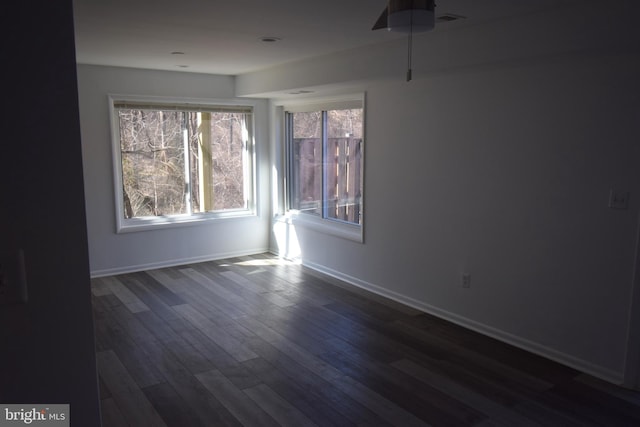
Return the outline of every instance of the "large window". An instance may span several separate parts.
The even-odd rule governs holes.
[[[114,132],[114,152],[116,160],[116,182],[118,222],[120,231],[160,224],[175,223],[249,214],[253,214],[252,155],[252,107],[230,105],[201,105],[182,103],[156,103],[113,99],[112,104],[112,113]]]
[[[288,206],[290,210],[324,219],[334,220],[353,225],[361,225],[363,218],[362,196],[363,192],[363,109],[361,105],[355,107],[307,109],[300,111],[289,111],[285,112],[288,167]]]

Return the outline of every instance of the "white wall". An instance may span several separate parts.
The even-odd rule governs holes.
[[[84,167],[90,266],[92,275],[96,276],[169,265],[200,261],[268,250],[269,186],[268,118],[265,100],[258,100],[255,111],[256,125],[256,151],[258,182],[258,217],[219,220],[208,224],[120,234],[116,234],[110,127],[107,94],[117,94],[214,99],[234,99],[234,78],[229,76],[212,76],[199,74],[79,65],[78,74],[80,113]]]
[[[358,244],[298,227],[295,231],[304,264],[615,382],[621,382],[624,373],[640,201],[640,98],[640,57],[635,43],[638,33],[625,18],[639,6],[629,1],[616,1],[600,15],[594,3],[573,13],[529,15],[520,22],[494,22],[492,27],[472,27],[437,35],[417,51],[416,80],[406,84],[400,71],[394,83],[362,79],[367,88],[365,162],[365,244]],[[345,74],[352,56],[360,65],[365,57],[371,64],[384,59],[381,51],[352,52],[240,77],[239,91],[266,93],[280,90],[289,77],[300,87],[322,87],[329,71],[325,63]],[[629,210],[608,209],[609,189],[631,192]],[[471,289],[461,289],[460,272],[471,273]],[[387,70],[382,77],[375,69],[368,77],[388,79]],[[315,64],[323,72],[312,73]],[[274,250],[281,250],[273,238]]]
[[[634,259],[635,239],[640,195],[638,101],[640,62],[621,59],[550,63],[524,67],[502,67],[371,88],[367,95],[365,198],[365,245],[361,245],[297,228],[304,263],[389,294],[413,304],[614,379],[622,373]],[[631,191],[630,210],[608,210],[609,189]],[[472,289],[461,289],[459,275],[464,270],[472,275]]]

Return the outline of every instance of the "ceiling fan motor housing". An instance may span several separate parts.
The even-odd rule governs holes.
[[[435,4],[434,0],[390,0],[388,5],[387,14],[387,30],[397,32],[423,32],[432,30],[435,25]]]

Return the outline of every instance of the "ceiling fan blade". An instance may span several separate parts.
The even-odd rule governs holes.
[[[372,30],[384,29],[388,27],[388,9],[386,6],[385,8],[373,27]]]

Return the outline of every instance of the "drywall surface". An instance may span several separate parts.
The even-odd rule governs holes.
[[[503,64],[438,74],[412,81],[372,85],[367,92],[366,108],[364,245],[297,227],[294,234],[305,264],[611,380],[619,382],[623,369],[632,280],[640,188],[639,82],[640,61],[633,55],[552,58],[534,63]],[[609,193],[611,189],[632,194],[627,210],[609,209]],[[462,288],[460,274],[471,274],[471,288]]]
[[[566,55],[585,55],[618,52],[638,52],[638,29],[634,19],[640,12],[640,3],[634,0],[612,0],[605,6],[595,0],[569,1],[558,1],[555,7],[501,19],[483,20],[473,15],[452,23],[438,22],[434,31],[415,34],[413,38],[412,70],[414,78],[468,68],[507,62],[523,62]],[[289,93],[304,89],[319,94],[352,87],[362,88],[373,82],[404,80],[408,64],[407,38],[397,38],[392,32],[387,42],[280,65],[236,76],[236,96],[290,97]]]
[[[87,225],[89,240],[90,268],[93,275],[103,275],[183,263],[194,262],[262,251],[268,247],[268,129],[266,101],[256,100],[255,121],[258,215],[254,217],[220,220],[199,225],[117,234],[112,160],[111,137],[108,98],[109,94],[225,100],[233,98],[233,77],[95,66],[78,65],[78,77],[87,215]]]
[[[479,22],[472,16],[454,28],[442,25],[435,31],[414,37],[413,81],[405,83],[406,45],[397,40],[365,49],[347,51],[243,75],[236,79],[236,94],[286,98],[291,89],[310,88],[318,94],[354,90],[366,90],[364,244],[356,243],[297,226],[274,222],[272,249],[286,255],[293,247],[306,265],[617,383],[622,381],[635,357],[627,347],[633,281],[640,191],[640,85],[637,76],[640,71],[639,30],[632,19],[640,10],[640,4],[631,0],[615,0],[605,6],[595,1],[559,3],[557,8],[507,19]],[[628,209],[609,209],[610,190],[631,195]],[[471,288],[462,288],[461,273],[471,274]],[[274,159],[282,159],[276,139]],[[279,196],[280,214],[285,212]],[[282,176],[282,166],[273,175]]]
[[[100,426],[99,404],[89,278],[76,75],[72,1],[53,2],[37,0],[29,3],[19,2],[4,5],[0,28],[5,45],[3,52],[22,66],[5,69],[5,100],[3,140],[0,146],[0,254],[9,254],[11,258],[21,250],[24,255],[27,303],[0,307],[0,403],[23,403],[25,411],[38,405],[70,404],[72,425]]]

